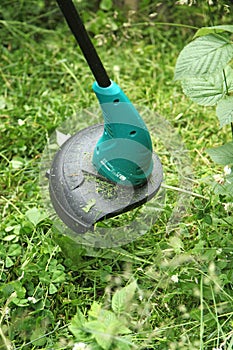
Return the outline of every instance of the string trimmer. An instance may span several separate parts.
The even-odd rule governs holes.
[[[139,113],[118,85],[109,78],[103,65],[89,37],[75,6],[71,0],[56,0],[69,26],[77,41],[88,64],[96,80],[92,86],[101,107],[104,123],[91,126],[76,133],[64,142],[54,157],[49,174],[49,188],[51,201],[56,212],[61,219],[69,228],[78,233],[83,233],[89,230],[93,231],[96,223],[105,219],[121,214],[139,206],[151,199],[159,190],[162,180],[162,167],[159,159],[152,149],[152,143],[149,131]],[[117,188],[116,195],[109,198],[100,191],[100,183],[106,187],[109,184],[114,184]]]

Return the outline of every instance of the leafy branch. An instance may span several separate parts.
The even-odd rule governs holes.
[[[86,318],[83,314],[80,309],[77,309],[76,315],[72,319],[69,329],[78,341],[82,341],[92,346],[91,349],[101,350],[116,349],[127,350],[137,348],[132,342],[130,337],[131,331],[129,327],[128,313],[130,305],[134,298],[138,287],[136,281],[133,281],[132,283],[116,291],[113,295],[111,305],[111,310],[107,310],[99,303],[93,302]]]
[[[233,56],[233,44],[232,39],[233,29],[233,25],[221,25],[216,26],[200,28],[195,35],[192,42],[186,45],[180,53],[178,57],[175,69],[175,80],[181,81],[183,92],[193,101],[202,106],[212,106],[216,105],[216,113],[221,127],[227,125],[231,125],[231,132],[233,138],[233,70],[232,66]],[[207,152],[214,162],[220,164],[233,166],[233,142],[230,142]],[[231,173],[232,167],[222,183],[218,184],[217,193],[227,195],[233,193],[233,177]]]

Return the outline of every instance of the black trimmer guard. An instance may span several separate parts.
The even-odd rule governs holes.
[[[163,175],[162,166],[157,155],[153,153],[153,161],[154,165],[152,173],[147,183],[141,187],[136,188],[132,186],[122,186],[109,182],[98,174],[92,163],[92,157],[95,145],[102,134],[104,125],[100,124],[89,127],[78,132],[69,138],[62,144],[60,149],[55,156],[49,174],[49,188],[51,200],[54,208],[59,217],[69,228],[78,233],[84,233],[89,230],[93,231],[96,222],[118,215],[141,205],[151,199],[158,191],[163,179]]]

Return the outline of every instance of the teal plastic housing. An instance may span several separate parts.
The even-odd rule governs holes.
[[[152,144],[150,135],[145,123],[136,109],[121,89],[115,82],[111,82],[110,87],[100,87],[96,81],[93,85],[93,89],[99,101],[102,110],[104,121],[104,129],[103,134],[98,141],[95,147],[92,161],[98,172],[111,181],[123,185],[139,186],[146,183],[151,174],[153,169],[152,150]]]

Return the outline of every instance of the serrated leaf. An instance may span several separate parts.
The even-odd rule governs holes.
[[[122,337],[121,336],[120,340],[117,341],[116,344],[117,349],[124,350],[130,350],[135,347],[133,343],[129,340],[125,339]]]
[[[209,75],[201,77],[191,77],[186,79],[182,82],[182,86],[184,94],[190,98],[194,102],[204,106],[212,106],[216,104],[225,96],[227,92],[233,91],[233,69],[227,65],[223,72],[219,72],[214,75]]]
[[[108,332],[107,327],[106,325],[98,321],[88,321],[85,325],[84,327],[87,331],[91,333],[92,335],[96,340],[99,345],[105,350],[111,349],[110,348],[111,346],[113,341],[113,337],[111,333]]]
[[[35,330],[34,329],[30,337],[30,341],[34,344],[35,347],[42,347],[46,342],[46,337],[44,336],[46,332],[46,329],[41,323],[39,327],[38,324]]]
[[[224,69],[223,73],[225,88],[226,92],[230,92],[233,91],[233,70],[231,66],[229,65],[227,65]],[[226,82],[225,80],[226,78]],[[226,86],[227,84],[227,88]]]
[[[75,316],[72,318],[71,323],[68,327],[69,329],[78,340],[80,333],[84,331],[82,330],[86,321],[85,317],[79,308],[78,307]]]
[[[117,318],[115,314],[111,311],[103,309],[101,309],[98,320],[102,323],[106,324],[106,326],[110,325],[113,322],[117,321]]]
[[[219,164],[226,165],[233,164],[233,141],[231,142],[230,142],[218,147],[210,149],[207,150],[207,152],[213,161]]]
[[[198,30],[194,36],[194,38],[202,36],[209,34],[215,34],[224,32],[228,32],[233,33],[233,25],[217,25],[219,26],[203,27],[199,29]]]
[[[217,76],[195,77],[182,81],[182,87],[184,94],[190,98],[194,102],[204,106],[212,106],[216,104],[225,94],[224,89],[223,79],[221,79],[221,75],[217,73]]]
[[[79,308],[77,308],[77,311],[75,315],[72,319],[70,324],[68,327],[71,333],[75,336],[76,340],[81,341],[88,341],[90,338],[91,334],[87,331],[85,329],[86,318],[85,317]]]
[[[113,319],[108,323],[109,324],[105,323],[107,327],[107,329],[106,330],[108,334],[115,335],[123,335],[130,334],[131,332],[129,328],[128,328],[122,324],[122,321],[121,321],[116,318],[115,320]]]
[[[194,40],[186,46],[184,48],[180,53],[178,57],[175,69],[175,80],[181,80],[186,78],[190,78],[190,76],[199,76],[207,74],[212,74],[219,71],[222,71],[233,56],[233,44],[221,35],[210,34],[205,36],[199,37]]]
[[[118,334],[122,335],[126,335],[132,333],[132,331],[127,327],[123,324],[121,323],[123,322],[117,321],[119,322],[118,325]]]
[[[223,100],[219,101],[219,102],[216,109],[216,113],[220,123],[221,128],[222,127],[233,122],[233,96],[226,96]]]
[[[92,304],[90,309],[88,313],[88,317],[94,319],[98,319],[99,316],[101,311],[101,304],[98,303],[94,301]]]
[[[115,292],[112,298],[112,308],[115,313],[122,313],[122,312],[126,311],[135,294],[136,288],[137,290],[137,285],[136,281],[134,281],[127,286]]]

